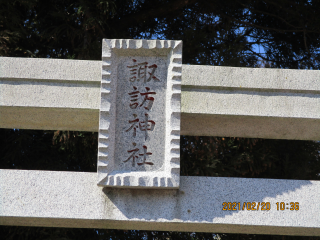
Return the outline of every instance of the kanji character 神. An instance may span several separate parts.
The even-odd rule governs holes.
[[[132,128],[133,130],[133,137],[136,137],[136,130],[139,126],[138,127],[139,119],[137,118],[136,117],[138,116],[135,114],[132,115],[137,119],[131,120],[129,120],[129,123],[134,123],[125,131],[127,132],[131,130]]]
[[[140,130],[145,132],[145,140],[149,139],[147,131],[153,131],[155,124],[156,123],[152,120],[149,120],[148,114],[145,114],[145,120],[143,121],[141,121],[138,119],[136,114],[133,114],[133,115],[135,119],[133,120],[129,120],[128,122],[133,125],[131,125],[127,130],[124,131],[128,132],[133,129],[133,137],[136,137],[136,129],[139,128]]]
[[[145,140],[147,140],[149,138],[147,130],[148,131],[153,131],[155,124],[155,122],[151,120],[149,120],[148,114],[145,114],[145,120],[140,122],[139,123],[139,128],[140,130],[145,132]]]

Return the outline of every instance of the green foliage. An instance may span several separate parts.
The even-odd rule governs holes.
[[[268,62],[270,66],[285,68],[302,68],[319,69],[320,25],[320,18],[318,12],[320,1],[296,0],[270,0],[266,1],[254,0],[227,0],[223,1],[187,0],[83,0],[79,1],[69,0],[58,1],[54,0],[31,0],[27,1],[19,0],[10,1],[0,0],[0,56],[69,58],[99,60],[101,56],[101,38],[137,38],[180,39],[184,41],[183,62],[191,64],[208,64],[232,66],[260,66],[261,59]],[[264,50],[261,54],[253,48],[259,44]]]
[[[0,149],[0,169],[17,169],[40,170],[71,171],[96,171],[97,147],[97,133],[82,132],[42,131],[36,130],[0,129],[0,143],[2,147]]]
[[[207,176],[261,178],[289,179],[312,180],[320,180],[320,163],[319,157],[320,147],[319,142],[309,141],[285,140],[257,139],[235,138],[182,136],[181,147],[181,174],[193,176]]]

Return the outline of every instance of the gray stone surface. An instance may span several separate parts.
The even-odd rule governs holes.
[[[281,91],[286,92],[286,90],[290,91],[307,92],[314,92],[319,94],[320,88],[319,80],[320,78],[320,70],[303,70],[285,69],[263,68],[224,67],[218,66],[192,65],[183,65],[183,72],[182,83],[184,87],[190,86],[194,87],[223,89],[224,88],[234,88],[247,89],[272,92],[277,91]]]
[[[227,115],[195,114],[191,113],[187,114],[182,112],[181,119],[181,135],[202,136],[240,137],[251,138],[280,139],[311,140],[320,140],[320,119],[304,118],[292,118],[270,117],[243,116]]]
[[[268,91],[264,92],[260,91],[244,90],[239,89],[233,90],[225,89],[227,90],[207,89],[200,89],[196,87],[194,88],[184,88],[182,98],[183,102],[182,107],[182,112],[187,113],[198,114],[247,116],[266,117],[305,118],[314,119],[320,119],[320,94],[315,92],[311,93],[299,93],[276,91],[278,92]]]
[[[81,131],[85,131],[96,132],[98,131],[97,127],[99,126],[99,112],[96,108],[95,110],[89,109],[48,108],[36,107],[19,107],[15,106],[11,107],[5,106],[0,106],[0,128],[6,128],[47,130],[58,130]]]
[[[314,70],[263,69],[207,66],[183,65],[182,88],[182,119],[181,134],[190,135],[216,136],[249,137],[281,139],[320,140],[320,71]]]
[[[0,79],[25,80],[32,79],[33,81],[37,79],[40,80],[53,80],[61,82],[62,81],[72,81],[99,82],[100,84],[101,78],[101,61],[91,61],[58,59],[44,58],[24,58],[4,57],[0,57]]]
[[[199,177],[189,177],[181,176],[180,190],[129,189],[101,188],[96,185],[96,173],[56,172],[44,171],[0,170],[0,225],[38,226],[63,227],[156,230],[169,231],[242,233],[253,234],[295,235],[302,236],[320,236],[320,181],[313,181],[260,179]],[[285,208],[290,206],[290,202],[299,202],[299,210],[277,210],[277,202],[289,203]],[[241,210],[231,211],[223,211],[223,202],[240,202]],[[243,202],[260,202],[260,210],[242,210]],[[270,211],[261,211],[261,202],[270,202]]]
[[[144,40],[104,39],[102,47],[102,71],[99,135],[98,158],[98,186],[141,188],[178,188],[180,171],[180,117],[182,53],[182,41]]]
[[[7,128],[61,130],[73,130],[98,131],[99,121],[99,116],[100,96],[99,92],[101,80],[101,61],[90,61],[51,59],[17,58],[0,57],[0,128]]]
[[[227,136],[284,139],[320,140],[320,130],[319,112],[320,106],[319,88],[320,71],[313,70],[260,69],[206,66],[182,65],[181,135]],[[0,57],[0,125],[4,128],[57,129],[91,131],[98,131],[100,95],[101,69],[101,61],[86,61],[47,59],[9,58]],[[69,71],[67,76],[60,74],[52,75],[53,69],[58,69],[69,61],[72,61],[75,71]],[[47,124],[48,115],[52,108],[59,109],[59,116],[52,126]],[[86,67],[85,71],[93,74],[82,74],[76,70]],[[24,68],[24,71],[14,71],[20,67]],[[28,114],[35,111],[36,115]],[[77,109],[77,111],[68,111],[71,109]],[[50,60],[50,65],[45,63]],[[36,73],[41,73],[38,78]],[[32,66],[27,68],[23,66]]]

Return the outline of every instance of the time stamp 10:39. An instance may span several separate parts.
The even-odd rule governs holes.
[[[271,210],[271,206],[270,202],[242,202],[244,203],[236,202],[223,202],[222,205],[223,206],[222,210],[225,211],[237,211],[241,210],[260,211],[267,211]],[[299,209],[299,202],[276,202],[276,209],[279,211],[289,210],[290,211],[298,211]]]

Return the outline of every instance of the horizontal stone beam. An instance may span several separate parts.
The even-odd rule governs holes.
[[[180,190],[157,190],[100,188],[96,185],[97,173],[38,171],[12,170],[0,170],[0,225],[7,225],[57,227],[98,228],[148,230],[171,231],[226,233],[320,236],[320,204],[319,200],[320,192],[320,181],[313,181],[260,179],[199,177],[181,177]],[[223,210],[224,202],[236,203],[233,210]],[[247,210],[248,204],[243,207],[245,203],[256,203],[254,210]],[[291,206],[290,202],[294,202],[296,210],[290,210]],[[262,211],[263,203],[269,203],[264,207]],[[277,211],[277,201],[279,206]]]
[[[182,74],[181,135],[251,137],[280,139],[320,140],[320,111],[320,71],[310,70],[262,69],[207,66],[183,65]],[[16,58],[0,57],[0,128],[6,128],[97,131],[99,123],[99,114],[101,70],[101,61],[90,61],[50,59]]]

